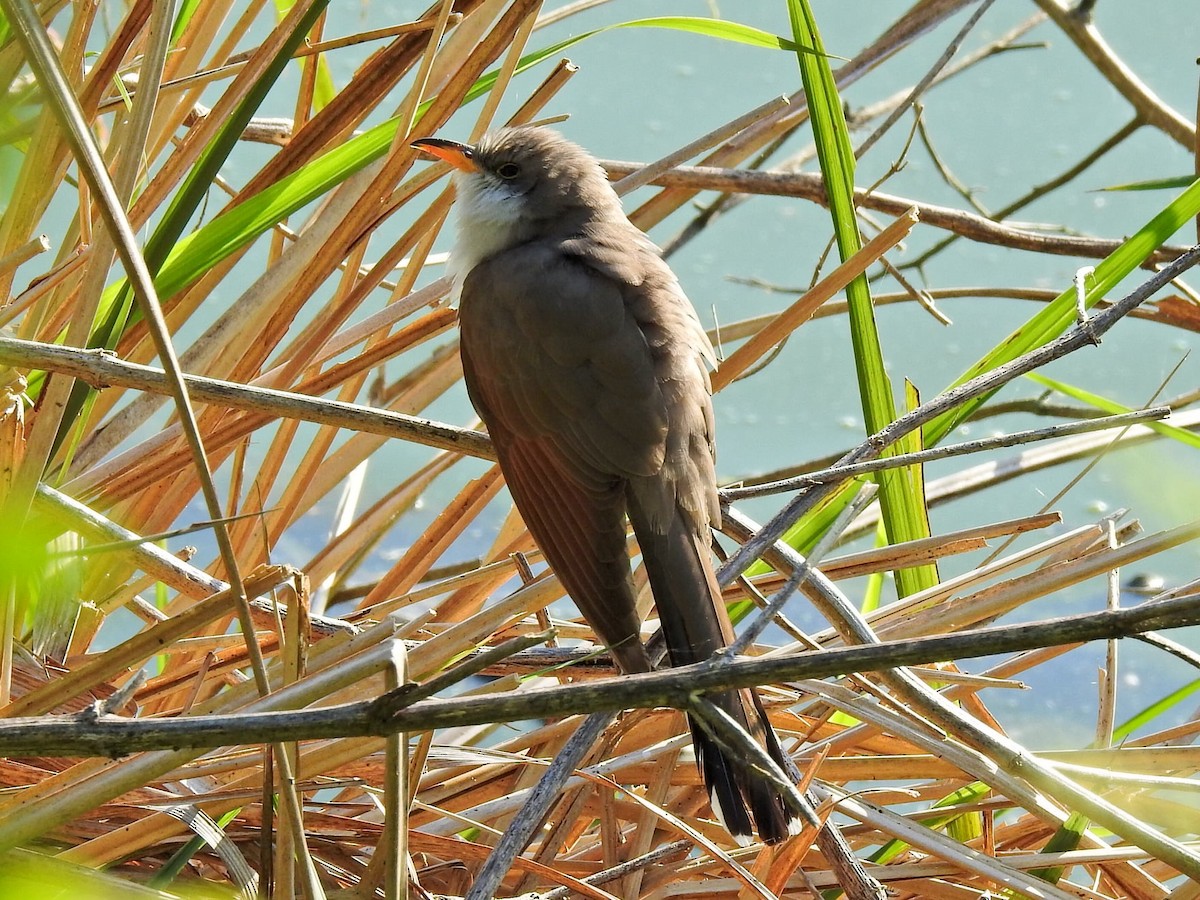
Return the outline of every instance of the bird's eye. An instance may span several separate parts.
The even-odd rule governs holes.
[[[498,167],[496,171],[499,176],[507,180],[517,177],[520,173],[520,166],[512,162],[507,162]]]

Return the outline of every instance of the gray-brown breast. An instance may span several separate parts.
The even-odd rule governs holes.
[[[460,314],[463,343],[490,380],[483,402],[502,417],[507,427],[526,436],[547,435],[578,460],[579,475],[586,480],[601,476],[625,477],[656,474],[662,465],[667,427],[666,408],[646,341],[617,284],[594,274],[545,244],[527,244],[480,263],[465,278]]]

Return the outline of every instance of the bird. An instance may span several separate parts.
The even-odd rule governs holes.
[[[601,164],[583,148],[544,126],[495,129],[473,145],[425,137],[411,146],[453,166],[457,233],[448,264],[458,305],[461,356],[467,392],[492,440],[510,495],[537,545],[594,632],[626,675],[653,669],[641,632],[626,537],[626,517],[634,528],[672,667],[705,661],[733,642],[733,629],[711,562],[712,529],[721,519],[715,471],[714,418],[708,370],[716,363],[713,348],[678,280],[652,241],[628,220]],[[739,844],[751,842],[754,829],[764,842],[776,843],[801,830],[776,781],[716,740],[689,716],[695,753],[713,811]],[[740,689],[709,697],[787,770],[786,756],[754,690]]]

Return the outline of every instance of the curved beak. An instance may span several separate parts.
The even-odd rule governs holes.
[[[424,138],[415,141],[409,146],[445,161],[455,169],[466,172],[477,172],[478,168],[474,161],[474,148],[469,145],[454,141],[435,138]]]

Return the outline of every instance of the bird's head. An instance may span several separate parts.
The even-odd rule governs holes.
[[[419,139],[412,146],[449,163],[454,168],[460,229],[485,228],[506,233],[506,243],[517,243],[532,235],[545,236],[563,228],[571,230],[585,226],[590,217],[620,213],[619,202],[598,162],[580,147],[547,128],[527,126],[494,130],[474,145],[434,138]]]

